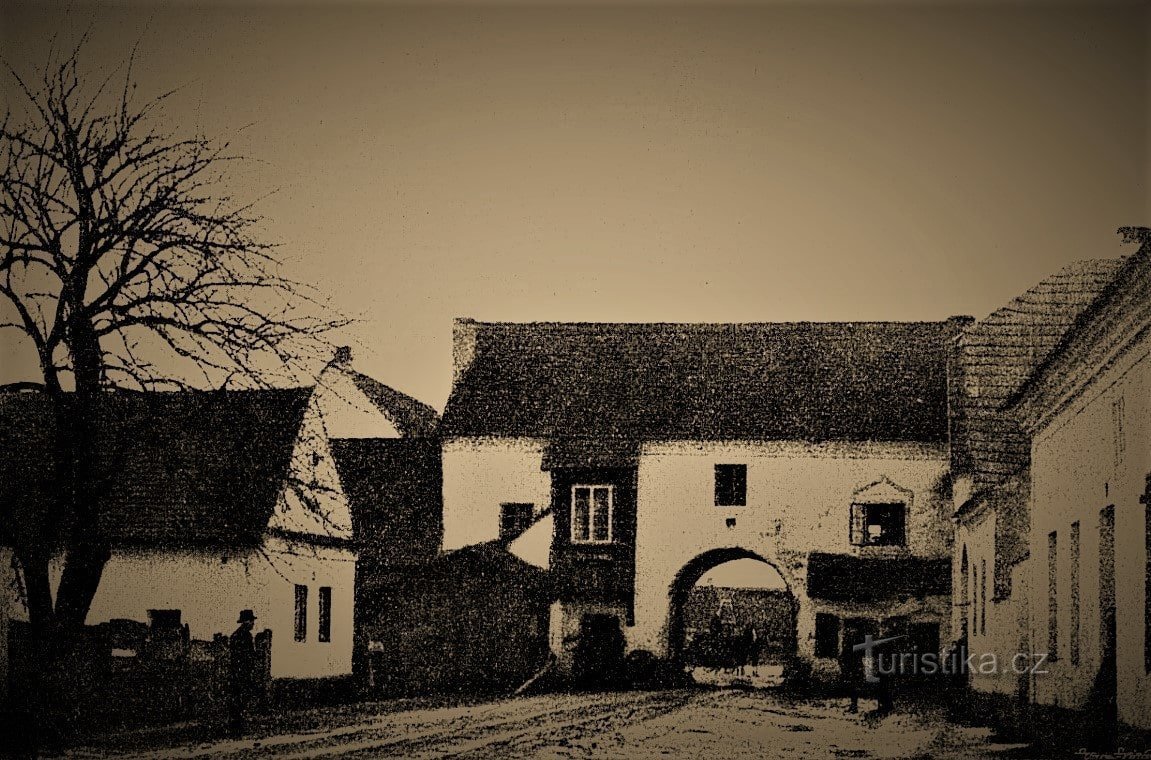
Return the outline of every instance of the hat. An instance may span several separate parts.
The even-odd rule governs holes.
[[[241,611],[239,616],[238,623],[250,622],[254,622],[256,618],[252,609],[245,609]]]

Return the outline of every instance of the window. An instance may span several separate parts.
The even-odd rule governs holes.
[[[613,486],[604,485],[577,485],[572,487],[571,539],[573,543],[610,543],[612,539]]]
[[[519,536],[530,526],[534,516],[534,503],[502,503],[500,509],[499,536],[501,540],[511,540]]]
[[[980,595],[980,635],[986,635],[987,588],[987,566],[986,559],[981,559],[980,576],[980,587],[979,591]]]
[[[901,546],[905,544],[906,505],[902,503],[857,503],[852,505],[851,526],[851,544],[859,546]]]
[[[323,642],[331,642],[331,636],[332,588],[324,586],[319,588],[318,598],[319,604],[319,620],[318,641]]]
[[[1053,531],[1048,536],[1048,657],[1053,661],[1058,658],[1058,594],[1057,573],[1058,541],[1057,532]]]
[[[746,506],[747,465],[741,464],[716,464],[715,469],[715,506]]]
[[[1078,665],[1080,657],[1080,639],[1081,617],[1080,586],[1080,522],[1072,522],[1069,538],[1070,565],[1070,621],[1069,656],[1072,664]]]
[[[294,637],[295,641],[301,642],[306,641],[307,627],[307,613],[308,587],[305,585],[295,585]]]
[[[839,656],[839,618],[835,615],[824,613],[817,613],[815,617],[815,656],[829,658]]]
[[[1122,464],[1125,452],[1124,407],[1124,397],[1120,395],[1112,401],[1112,422],[1114,449],[1114,463],[1117,467]]]

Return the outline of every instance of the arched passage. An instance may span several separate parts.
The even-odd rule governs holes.
[[[775,643],[786,651],[794,653],[796,645],[796,626],[798,603],[790,584],[775,563],[752,551],[739,547],[727,547],[707,551],[688,562],[677,574],[669,590],[668,653],[672,660],[683,664],[688,623],[686,615],[692,591],[705,575],[722,566],[741,560],[753,560],[767,568],[777,576],[781,589],[780,600],[785,621],[784,641]]]

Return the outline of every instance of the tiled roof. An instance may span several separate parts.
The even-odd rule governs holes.
[[[91,459],[96,475],[103,480],[99,525],[113,545],[153,547],[241,547],[260,542],[286,478],[292,454],[312,388],[272,390],[181,392],[106,392],[98,398],[95,411],[95,438]],[[0,395],[0,524],[8,527],[2,538],[9,541],[51,514],[48,497],[56,473],[50,446],[54,426],[48,398],[36,392]]]
[[[456,381],[442,423],[445,436],[611,437],[629,440],[870,440],[942,442],[947,440],[947,359],[954,328],[950,322],[876,323],[643,324],[475,323],[473,358]]]
[[[962,363],[966,431],[962,443],[970,459],[970,467],[978,489],[1000,481],[1029,463],[1029,440],[1016,422],[1000,409],[1057,346],[1079,316],[1114,278],[1123,263],[1123,259],[1095,259],[1074,263],[1045,279],[986,318],[965,328],[960,339]]]

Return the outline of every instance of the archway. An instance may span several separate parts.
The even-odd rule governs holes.
[[[739,637],[734,657],[754,660],[779,658],[795,653],[798,602],[785,576],[773,562],[754,552],[740,547],[729,547],[707,551],[687,563],[676,576],[669,590],[668,653],[671,659],[681,665],[688,666],[705,664],[694,660],[705,659],[699,644],[722,637],[729,642]]]

